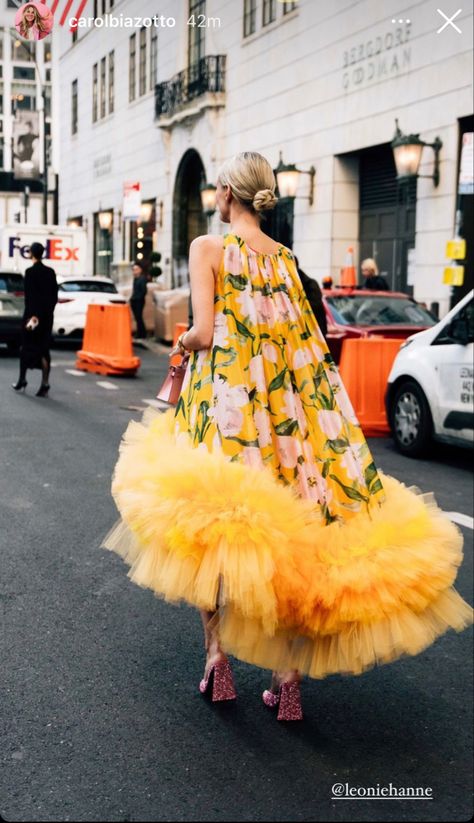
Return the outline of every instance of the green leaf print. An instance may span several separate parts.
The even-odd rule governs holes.
[[[349,442],[343,438],[339,438],[332,440],[328,439],[325,444],[325,448],[328,448],[338,454],[344,454],[349,446]]]
[[[371,462],[366,468],[364,473],[365,482],[368,488],[372,482],[377,475],[377,470],[374,462]]]
[[[185,405],[184,400],[182,395],[180,395],[177,405],[175,414],[176,418],[178,416],[181,411],[182,413],[184,418],[186,417],[185,410]]]
[[[290,436],[294,434],[298,429],[298,424],[297,420],[288,419],[275,426],[275,430],[278,435],[283,436]]]
[[[229,273],[225,276],[224,281],[226,283],[230,282],[232,286],[236,289],[243,292],[246,288],[248,283],[248,278],[242,275],[234,275]]]
[[[198,415],[198,421],[201,417],[201,424],[197,426],[197,435],[198,441],[200,444],[204,440],[206,431],[210,424],[210,421],[207,415],[208,410],[210,405],[208,401],[204,400],[199,404]]]
[[[304,332],[300,334],[300,339],[303,341],[307,340],[312,337],[311,332],[307,331]]]
[[[334,462],[335,458],[330,458],[326,460],[325,460],[323,464],[322,471],[322,475],[324,479],[327,478],[328,475],[331,467],[331,463]]]
[[[316,391],[316,399],[320,405],[322,410],[332,410],[334,407],[334,401],[332,397],[327,397],[323,392]]]
[[[235,322],[237,330],[238,330],[239,334],[245,337],[249,338],[253,340],[255,339],[255,335],[242,323],[237,319],[234,313],[231,309],[225,308],[223,312],[224,314],[232,316]]]
[[[330,478],[333,480],[341,487],[348,498],[359,501],[367,502],[368,498],[360,493],[357,489],[346,485],[335,475],[331,473]]]
[[[274,378],[272,380],[269,385],[268,390],[268,394],[279,389],[283,386],[285,382],[285,378],[288,370],[286,365],[283,370]]]
[[[225,437],[226,440],[234,441],[245,447],[259,447],[259,444],[257,439],[253,440],[252,441],[243,439],[236,436],[228,436],[230,437]]]
[[[382,483],[378,477],[372,484],[369,489],[369,493],[372,495],[378,492],[379,491],[383,490],[383,486]]]

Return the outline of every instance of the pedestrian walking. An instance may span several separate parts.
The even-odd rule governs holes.
[[[325,309],[323,302],[322,292],[318,282],[313,278],[310,277],[300,268],[298,258],[295,256],[294,258],[297,270],[304,290],[322,333],[326,338],[327,332],[327,321]]]
[[[374,259],[368,258],[361,262],[361,272],[364,278],[364,282],[360,286],[360,288],[365,289],[384,291],[390,291],[390,288],[386,279],[381,275],[379,273],[378,267]]]
[[[45,250],[43,244],[35,242],[31,246],[31,256],[34,264],[25,271],[24,287],[25,303],[22,332],[22,343],[20,353],[20,371],[18,381],[11,387],[16,391],[25,390],[27,385],[26,375],[28,369],[42,369],[42,381],[36,397],[47,397],[50,388],[49,381],[51,362],[50,348],[54,311],[58,296],[58,288],[55,273],[53,269],[43,264],[42,259]]]
[[[133,286],[130,300],[130,304],[136,323],[136,337],[142,339],[146,339],[146,330],[143,319],[143,313],[147,291],[148,278],[145,267],[141,262],[137,261],[132,265],[133,281]]]
[[[276,205],[274,173],[266,159],[256,152],[242,152],[219,169],[216,196],[220,219],[231,226],[224,236],[205,235],[194,240],[189,251],[194,323],[180,338],[173,352],[191,352],[177,407],[162,414],[150,410],[142,423],[131,422],[122,444],[111,488],[122,518],[105,539],[104,546],[119,553],[131,567],[130,579],[170,601],[184,600],[201,610],[207,657],[199,689],[217,701],[234,699],[236,695],[228,654],[273,671],[270,687],[262,693],[265,705],[278,708],[278,720],[301,719],[300,674],[321,678],[333,673],[358,674],[377,663],[387,663],[404,654],[417,654],[451,626],[459,631],[472,622],[472,610],[452,587],[462,555],[462,534],[429,499],[378,471],[298,276],[292,251],[268,237],[260,228],[261,213]]]

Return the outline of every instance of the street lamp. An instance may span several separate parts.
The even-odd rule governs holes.
[[[109,210],[104,211],[100,210],[98,213],[98,220],[101,230],[105,231],[110,232],[113,222],[113,211]]]
[[[202,207],[204,212],[209,219],[216,212],[216,186],[210,183],[203,182],[200,187],[200,191]]]
[[[296,193],[298,188],[299,180],[301,174],[306,174],[310,175],[310,181],[309,204],[312,205],[314,201],[314,179],[316,171],[314,166],[311,166],[309,170],[301,170],[297,168],[295,164],[284,164],[282,156],[282,152],[280,151],[279,163],[275,171],[279,193],[282,198],[289,198],[296,199]]]
[[[438,136],[433,143],[428,143],[420,139],[419,134],[413,134],[407,135],[403,134],[399,127],[398,119],[395,119],[396,129],[391,145],[393,152],[395,164],[397,172],[397,179],[401,182],[409,180],[410,178],[421,177],[432,179],[436,188],[440,182],[439,168],[439,153],[443,144]],[[435,156],[434,161],[434,169],[432,175],[419,175],[418,172],[424,147],[427,146],[433,148]]]

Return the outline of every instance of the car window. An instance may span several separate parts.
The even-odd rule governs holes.
[[[408,298],[398,298],[389,295],[385,296],[355,295],[328,296],[326,299],[337,322],[343,325],[376,325],[433,326],[436,322],[435,318],[430,314],[428,310]]]
[[[4,291],[12,293],[17,292],[24,292],[24,281],[22,275],[18,274],[0,273],[0,291]]]
[[[433,341],[433,345],[440,345],[453,344],[456,342],[450,335],[449,331],[451,323],[456,319],[465,320],[467,325],[468,341],[470,342],[474,342],[474,300],[472,300],[463,307],[441,331],[437,337]]]
[[[113,293],[117,293],[117,289],[113,283],[102,282],[91,280],[80,280],[76,281],[67,281],[60,284],[59,289],[66,292],[90,292]]]

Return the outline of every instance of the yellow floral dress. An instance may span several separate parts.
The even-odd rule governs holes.
[[[303,291],[292,253],[282,245],[276,254],[259,254],[233,233],[224,236],[222,261],[216,282],[214,336],[211,349],[192,354],[177,407],[161,415],[149,412],[142,423],[131,422],[124,438],[112,488],[122,518],[106,539],[105,546],[119,553],[131,565],[130,578],[171,601],[183,599],[199,608],[220,610],[220,636],[225,649],[244,660],[274,669],[297,668],[315,678],[338,672],[358,674],[376,663],[386,663],[405,653],[417,654],[450,627],[460,630],[472,621],[472,610],[452,587],[462,556],[462,538],[456,527],[444,517],[431,499],[378,472],[337,369]]]

